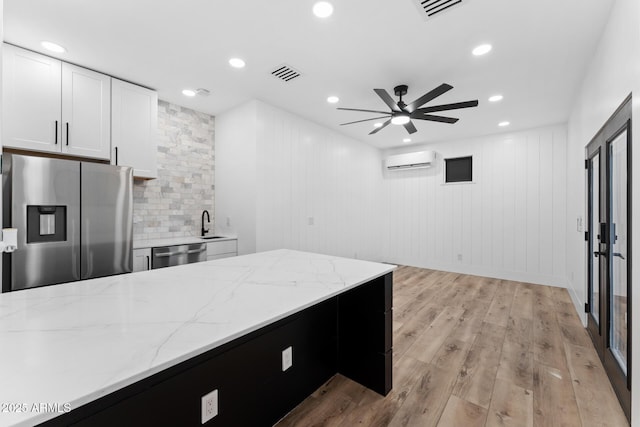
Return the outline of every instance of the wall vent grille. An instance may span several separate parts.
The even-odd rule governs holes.
[[[274,69],[271,73],[273,76],[284,82],[290,82],[295,79],[301,77],[302,74],[294,68],[286,64],[282,64]]]
[[[430,19],[439,14],[446,11],[452,10],[454,7],[459,6],[468,2],[468,0],[413,0],[421,12],[422,16],[426,20]]]

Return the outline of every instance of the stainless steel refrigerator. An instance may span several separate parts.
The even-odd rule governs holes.
[[[3,254],[2,292],[124,273],[132,271],[132,168],[105,164],[10,154],[4,154],[2,160],[3,200],[3,227],[18,228],[18,249],[10,254]]]

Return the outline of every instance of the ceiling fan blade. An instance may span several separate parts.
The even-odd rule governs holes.
[[[453,118],[440,116],[424,114],[425,115],[421,115],[414,117],[410,117],[413,119],[432,121],[446,123],[452,124],[457,122],[460,119],[456,118]]]
[[[376,128],[369,133],[369,135],[371,135],[376,133],[387,126],[391,123],[391,119],[389,119],[383,123],[381,127]]]
[[[414,124],[410,121],[404,125],[405,128],[409,134],[412,134],[418,131]]]
[[[412,112],[421,106],[439,96],[454,88],[451,85],[444,83],[431,91],[425,94],[411,103],[407,107],[408,112]]]
[[[359,109],[347,108],[340,108],[340,107],[336,109],[338,110],[355,111],[360,112],[364,112],[375,113],[391,115],[391,113],[389,112],[374,110]]]
[[[474,101],[469,101],[456,103],[433,106],[422,108],[416,110],[411,114],[422,113],[428,113],[449,110],[460,109],[474,107],[478,107],[478,100],[472,100]]]
[[[374,91],[385,103],[392,111],[396,112],[400,112],[401,110],[393,99],[388,93],[385,89],[374,89]]]
[[[388,116],[381,116],[383,117],[378,117],[367,119],[349,122],[340,124],[340,126],[348,125],[358,123],[375,120],[384,119],[388,118]]]

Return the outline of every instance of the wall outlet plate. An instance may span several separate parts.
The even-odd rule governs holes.
[[[291,346],[282,351],[282,370],[283,372],[290,368],[291,367],[293,363],[292,356],[292,348]]]
[[[217,416],[218,412],[218,390],[216,389],[206,395],[202,397],[201,402],[202,411],[201,422],[203,424]]]

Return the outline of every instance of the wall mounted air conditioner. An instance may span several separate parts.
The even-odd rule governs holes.
[[[421,152],[416,152],[394,155],[388,157],[385,162],[385,167],[390,170],[414,168],[426,168],[431,167],[436,158],[435,152],[431,151],[419,151]]]

